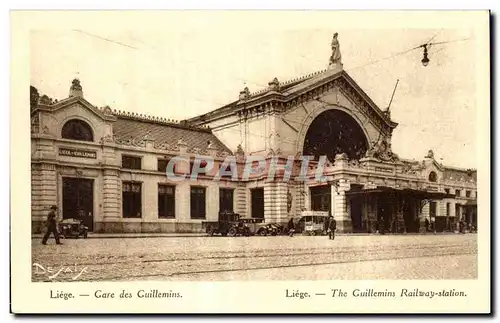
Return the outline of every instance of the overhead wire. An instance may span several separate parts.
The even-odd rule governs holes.
[[[467,40],[468,38],[453,41],[431,42],[442,32],[443,28],[424,44],[416,46],[389,56],[374,60],[369,62],[352,68],[346,69],[346,71],[352,71],[384,61],[404,55],[425,45],[430,46],[463,41]],[[139,48],[125,43],[100,36],[78,29],[73,29],[73,31],[108,42],[136,50],[142,50],[145,48]],[[247,82],[265,88],[267,85],[244,78],[232,75],[231,78],[242,81],[246,84]],[[194,100],[207,103],[216,107],[226,105],[219,102],[204,100],[195,97]],[[155,91],[148,87],[138,86],[139,89],[157,94],[161,91]],[[135,41],[139,42],[150,48],[153,51],[160,51],[155,47],[149,46],[142,41],[135,39]],[[290,120],[285,120],[288,122],[303,125],[305,124]],[[193,64],[196,62],[190,61],[185,61],[186,63]],[[247,127],[245,124],[245,132],[247,132]],[[121,82],[123,84],[128,85],[127,83]],[[311,57],[306,59],[311,60]],[[302,54],[301,57],[305,58]],[[440,52],[438,51],[434,53]]]

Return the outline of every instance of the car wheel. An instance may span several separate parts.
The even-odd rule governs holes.
[[[267,230],[265,229],[260,229],[259,231],[259,235],[262,236],[267,236]]]
[[[236,236],[237,233],[236,228],[232,227],[233,228],[230,228],[227,234],[228,236],[232,237]]]
[[[316,234],[316,232],[315,231],[311,231],[310,234],[311,236],[315,236]]]

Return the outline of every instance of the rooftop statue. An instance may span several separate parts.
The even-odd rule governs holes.
[[[330,65],[341,64],[341,54],[340,49],[339,42],[337,38],[338,37],[338,33],[334,33],[333,38],[331,44],[332,53],[330,59]]]

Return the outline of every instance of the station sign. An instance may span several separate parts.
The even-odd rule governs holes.
[[[64,156],[82,158],[89,158],[96,159],[97,157],[96,151],[86,150],[67,148],[59,148],[59,155]]]

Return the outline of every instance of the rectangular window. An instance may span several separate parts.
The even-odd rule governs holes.
[[[310,187],[311,199],[311,210],[316,211],[330,211],[331,201],[331,187],[327,185],[325,186]]]
[[[202,187],[191,187],[190,201],[191,217],[193,219],[205,219],[206,215],[206,188]]]
[[[450,190],[448,187],[446,190],[445,188],[445,193],[448,194],[450,194]]]
[[[205,160],[201,160],[198,167],[203,168],[207,166],[207,162]],[[188,173],[192,174],[194,165],[194,161],[191,161],[190,164],[190,172]],[[201,170],[197,172],[197,173],[201,175],[206,173],[202,170]]]
[[[133,182],[122,182],[122,202],[123,218],[141,218],[142,198],[142,184]]]
[[[460,190],[455,190],[455,195],[456,197],[460,197]]]
[[[142,161],[140,157],[128,156],[122,155],[122,168],[131,169],[141,169],[141,161]]]
[[[446,216],[450,216],[450,203],[446,203]]]
[[[251,194],[251,217],[254,218],[260,218],[258,219],[264,218],[264,189],[262,188],[255,188],[250,190]]]
[[[471,197],[471,191],[467,190],[466,193],[466,197],[469,197],[467,198]]]
[[[167,159],[158,159],[157,168],[158,171],[165,173],[166,171],[169,160]]]
[[[175,185],[170,185],[158,184],[158,218],[175,218]]]
[[[234,190],[232,189],[222,188],[219,190],[220,202],[220,212],[224,212],[231,213],[233,212],[233,203],[234,205],[233,194]]]

